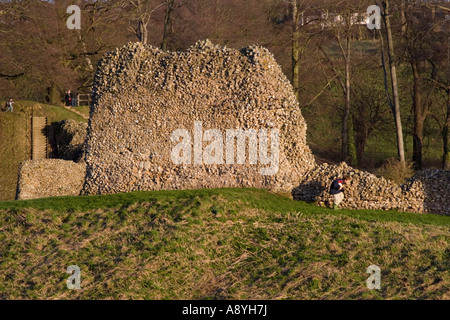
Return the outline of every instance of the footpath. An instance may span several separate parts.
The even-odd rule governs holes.
[[[77,110],[71,107],[64,106],[66,107],[63,107],[70,111],[75,113],[87,120],[89,119],[89,116],[88,116]]]

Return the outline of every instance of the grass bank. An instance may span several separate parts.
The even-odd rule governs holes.
[[[263,190],[249,189],[219,189],[209,190],[140,192],[104,196],[68,197],[0,203],[0,298],[9,299],[448,299],[450,278],[450,218],[445,216],[373,211],[334,211],[295,201]],[[81,270],[81,291],[71,291],[66,288],[66,268],[71,265],[78,265]],[[365,282],[369,275],[365,270],[373,263],[381,268],[381,290],[368,290]]]

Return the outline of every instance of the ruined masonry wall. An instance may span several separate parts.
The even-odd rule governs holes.
[[[251,47],[238,50],[216,46],[208,41],[200,41],[185,52],[164,52],[156,48],[138,43],[131,43],[106,55],[99,64],[93,87],[93,102],[86,146],[87,175],[82,194],[103,194],[141,190],[217,188],[228,187],[252,187],[288,191],[295,187],[301,179],[302,175],[315,166],[315,161],[306,141],[306,124],[302,116],[290,83],[269,51],[260,47]],[[194,141],[196,122],[203,134],[210,129],[220,130],[221,137],[215,138],[226,142],[226,130],[266,130],[269,136],[278,129],[279,135],[279,168],[275,175],[261,175],[261,169],[271,167],[260,159],[256,164],[250,163],[247,147],[244,164],[231,164],[225,161],[226,157],[224,149],[223,164],[206,164],[200,153],[200,165],[194,161],[194,145],[205,151],[212,140]],[[171,140],[174,130],[187,130],[191,138],[188,143],[192,148],[189,164],[174,164],[172,153],[177,143]]]

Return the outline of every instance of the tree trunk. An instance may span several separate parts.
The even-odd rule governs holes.
[[[450,35],[447,39],[447,96],[447,101],[446,120],[444,124],[442,132],[443,138],[443,170],[450,170]]]
[[[348,32],[346,39],[345,73],[346,82],[345,83],[345,91],[346,91],[344,116],[343,120],[342,137],[342,157],[343,161],[349,161],[349,154],[348,129],[349,125],[348,124],[351,108],[351,91],[350,68],[350,63],[351,45],[350,32]]]
[[[80,30],[77,29],[78,39],[80,44],[81,44],[84,55],[85,60],[87,65],[87,67],[90,71],[94,71],[94,68],[91,59],[89,58],[87,48],[86,43],[83,38]],[[81,8],[82,6],[82,2],[83,1],[79,0],[77,1],[77,5]]]
[[[171,33],[172,23],[172,13],[174,9],[174,0],[166,0],[166,9],[164,21],[164,28],[163,37],[162,41],[161,48],[163,51],[167,51],[167,45],[168,39]]]
[[[425,117],[421,99],[421,88],[420,77],[418,69],[418,61],[412,61],[411,64],[413,72],[413,104],[414,118],[413,141],[413,160],[416,170],[422,170],[423,164],[423,160],[422,156],[423,152],[423,133]]]
[[[148,36],[147,23],[145,22],[142,19],[138,21],[138,31],[137,33],[139,41],[146,45],[148,41]]]
[[[359,168],[364,168],[365,164],[365,147],[368,135],[368,131],[365,123],[361,120],[363,116],[360,111],[357,116],[353,116],[353,128],[355,137],[355,141],[356,155]]]
[[[348,122],[348,135],[347,133],[348,139],[348,154],[349,152],[348,159],[348,163],[350,166],[357,167],[359,168],[360,164],[359,164],[357,155],[355,138],[354,129],[354,114],[350,113],[350,116]]]
[[[392,31],[390,22],[389,9],[389,1],[387,0],[383,2],[384,8],[384,15],[383,15],[385,24],[388,43],[389,62],[390,66],[391,74],[392,86],[394,101],[394,115],[396,127],[397,142],[398,154],[400,162],[404,164],[405,162],[403,135],[402,124],[401,119],[397,77],[395,61],[394,44],[393,45]]]
[[[447,108],[446,123],[444,124],[443,131],[443,169],[446,170],[450,170],[450,117],[450,85],[447,91]]]
[[[406,21],[406,5],[405,1],[407,0],[402,0],[400,4],[400,9],[401,29],[401,34],[403,37],[406,33],[407,28]]]
[[[94,68],[91,59],[89,58],[86,44],[82,37],[81,33],[78,29],[78,39],[80,44],[81,44],[83,52],[87,67],[90,71],[94,71]]]
[[[362,136],[358,136],[358,133],[355,138],[356,154],[358,164],[358,168],[365,168],[365,149],[366,141]]]
[[[299,82],[299,71],[300,67],[299,62],[300,53],[299,42],[299,18],[300,18],[298,5],[296,0],[292,1],[292,25],[293,23],[292,38],[292,79],[294,94],[299,102],[299,93],[300,89]]]

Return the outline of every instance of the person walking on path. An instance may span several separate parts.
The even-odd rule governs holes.
[[[340,203],[343,201],[344,197],[344,185],[349,183],[351,178],[349,177],[351,176],[346,175],[341,179],[337,179],[333,181],[330,187],[330,193],[334,198],[333,209],[338,211]]]
[[[14,103],[13,98],[10,98],[9,101],[6,102],[6,106],[7,106],[6,112],[10,111],[13,112],[13,105]]]

